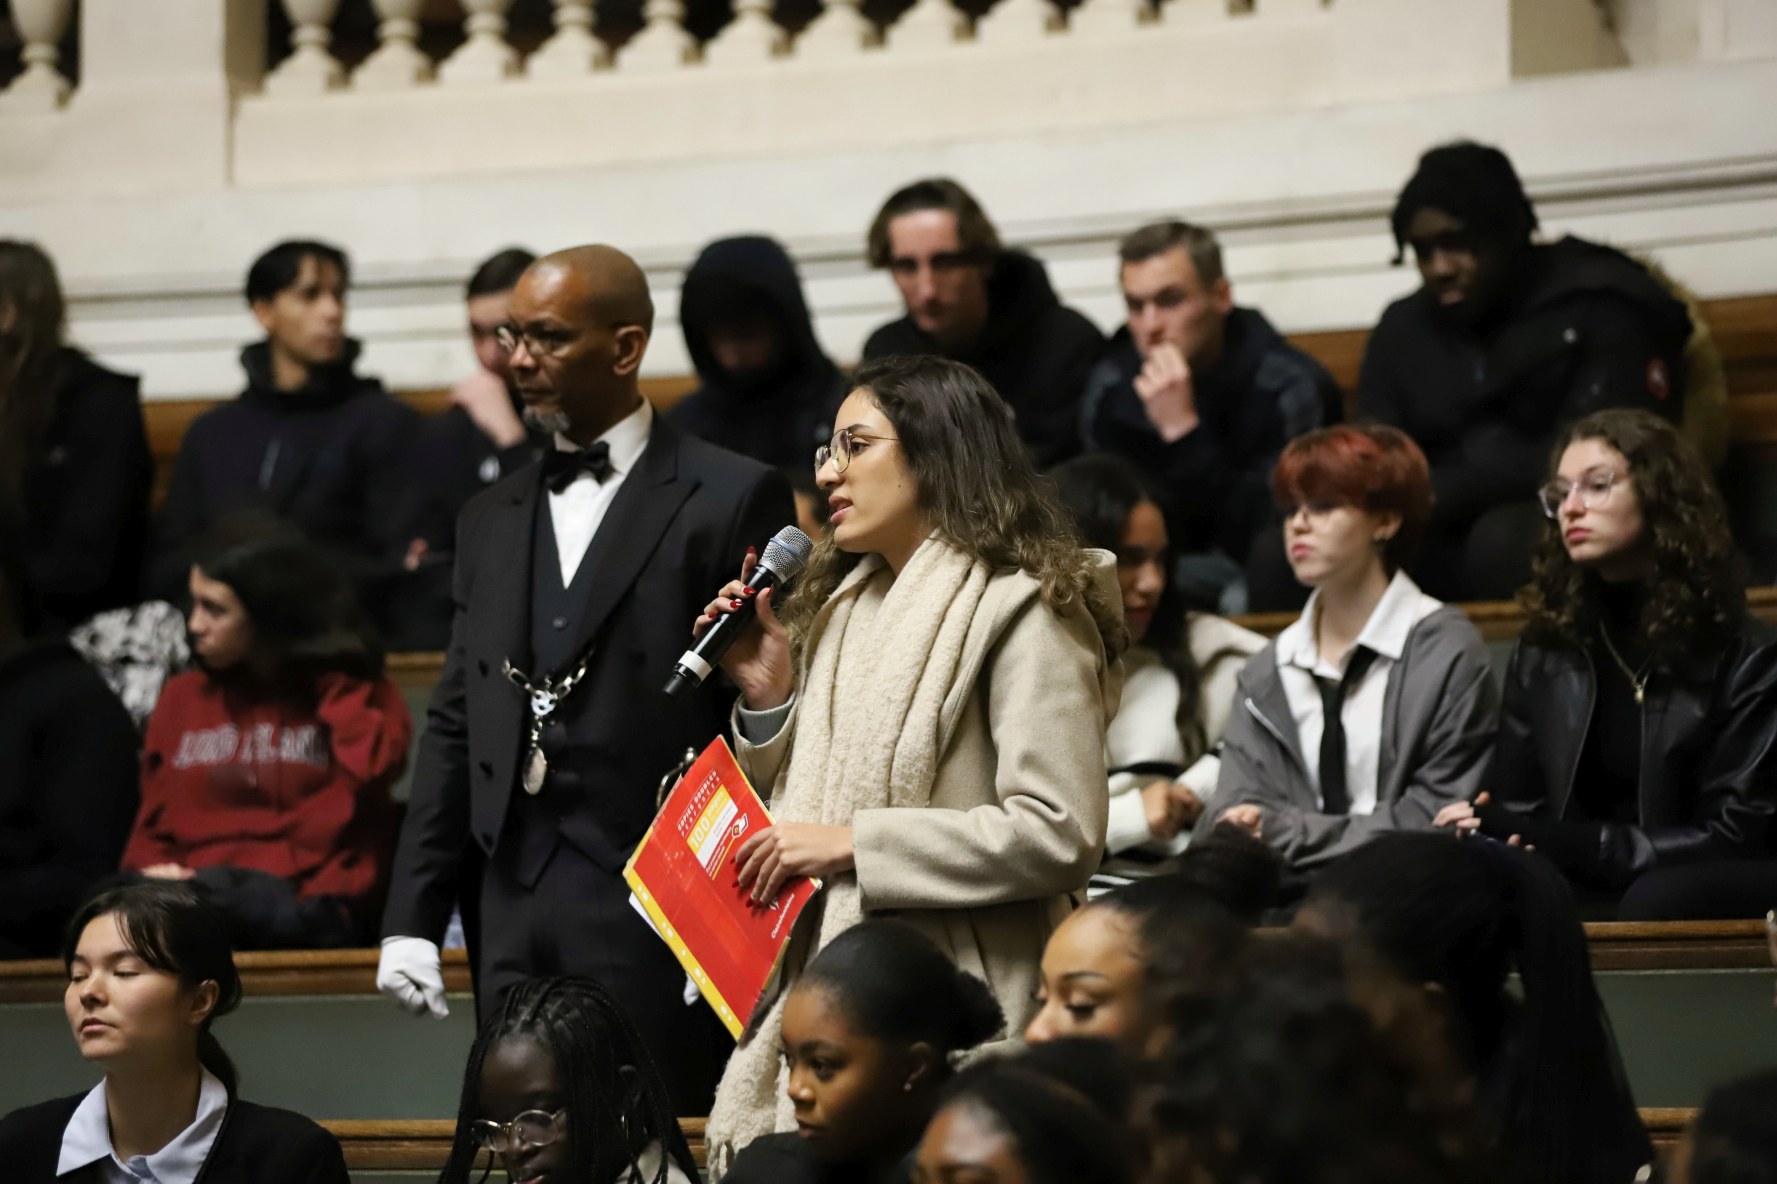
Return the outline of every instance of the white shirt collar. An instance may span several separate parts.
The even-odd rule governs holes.
[[[125,1162],[117,1158],[110,1138],[106,1084],[102,1081],[79,1103],[64,1132],[57,1168],[58,1178],[108,1157],[130,1176],[163,1184],[194,1184],[221,1128],[228,1102],[227,1090],[216,1076],[204,1069],[195,1120],[157,1153]]]
[[[637,408],[594,441],[608,443],[614,475],[627,475],[639,460],[646,447],[650,434],[654,413],[650,402],[644,397]],[[578,452],[582,447],[558,432],[554,438],[556,450]]]
[[[1392,661],[1400,660],[1412,629],[1438,602],[1426,596],[1404,570],[1396,572],[1351,649],[1363,646]],[[1315,639],[1315,624],[1319,593],[1317,589],[1310,597],[1300,617],[1278,635],[1276,653],[1278,664],[1297,666],[1312,672],[1321,664]]]

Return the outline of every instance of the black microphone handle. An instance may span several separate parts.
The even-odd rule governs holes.
[[[754,596],[741,596],[742,606],[722,615],[677,662],[673,673],[663,690],[668,697],[678,698],[702,684],[713,671],[723,654],[757,615],[757,595],[765,589],[777,586],[778,575],[761,564],[757,567],[745,586],[755,592]]]

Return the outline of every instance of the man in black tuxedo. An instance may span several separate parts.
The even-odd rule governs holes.
[[[484,861],[478,896],[477,987],[483,1018],[497,1011],[503,989],[532,975],[581,974],[601,980],[631,1012],[675,1093],[680,1114],[705,1113],[731,1042],[709,1007],[684,1001],[685,976],[667,947],[632,907],[621,869],[655,813],[657,786],[689,748],[700,749],[726,726],[732,696],[712,682],[683,700],[667,700],[661,688],[689,641],[687,626],[739,567],[743,554],[795,519],[789,486],[775,471],[676,431],[641,396],[637,377],[654,319],[644,274],[629,257],[610,247],[588,246],[555,253],[533,264],[518,281],[501,334],[528,421],[553,433],[556,449],[470,500],[458,524],[451,645],[430,707],[385,917],[378,987],[416,1013],[445,1014],[438,950],[467,864]],[[538,716],[539,693],[560,699]]]

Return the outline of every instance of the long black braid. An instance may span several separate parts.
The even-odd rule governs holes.
[[[534,1039],[552,1054],[563,1089],[567,1117],[564,1152],[566,1184],[607,1184],[619,1180],[642,1180],[639,1157],[651,1143],[660,1142],[664,1153],[650,1184],[666,1184],[672,1162],[693,1181],[698,1171],[658,1068],[630,1016],[602,985],[593,979],[556,977],[528,980],[507,991],[499,1014],[482,1025],[469,1055],[451,1152],[438,1184],[468,1184],[480,1153],[472,1128],[479,1116],[480,1079],[488,1051],[501,1040],[518,1036]],[[490,1153],[480,1180],[486,1180],[496,1158]],[[622,1068],[633,1068],[635,1080],[626,1082]]]

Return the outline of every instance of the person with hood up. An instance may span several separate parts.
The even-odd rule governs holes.
[[[950,178],[912,182],[889,197],[874,219],[867,240],[870,265],[891,272],[907,314],[876,329],[864,346],[863,359],[935,354],[967,364],[984,375],[1013,411],[1016,430],[1041,470],[1080,453],[1080,405],[1089,374],[1105,346],[1102,332],[1082,314],[1061,304],[1039,259],[1003,248],[996,229],[972,194]]]
[[[256,260],[247,276],[245,298],[267,337],[241,352],[249,384],[241,397],[198,416],[186,430],[160,520],[146,588],[151,596],[177,601],[183,598],[195,543],[231,513],[249,507],[271,511],[332,552],[374,608],[402,568],[409,514],[407,453],[420,425],[417,413],[387,394],[379,380],[354,373],[360,344],[345,335],[345,306],[351,266],[342,250],[320,242],[288,241],[276,245]]]
[[[814,449],[828,440],[833,412],[845,392],[839,368],[825,355],[817,339],[796,268],[785,249],[770,237],[749,235],[719,240],[705,247],[686,275],[681,291],[680,320],[689,354],[701,383],[667,415],[682,430],[722,447],[779,468],[805,468]]]

